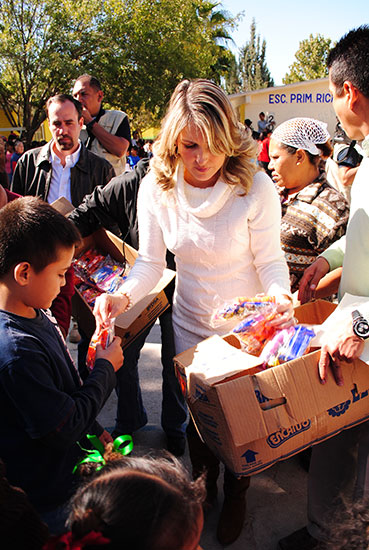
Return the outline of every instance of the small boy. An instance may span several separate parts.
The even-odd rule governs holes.
[[[73,468],[83,452],[77,442],[86,447],[85,434],[92,433],[102,437],[103,428],[96,422],[96,417],[116,384],[116,372],[124,362],[119,337],[105,350],[98,348],[94,369],[82,386],[78,372],[70,356],[59,328],[47,310],[65,282],[65,274],[71,263],[80,236],[73,223],[38,198],[26,196],[9,203],[0,210],[0,455],[5,462],[9,481],[25,490],[33,504],[54,533],[60,532],[57,520],[65,516],[65,504],[73,492],[76,481],[72,473]]]

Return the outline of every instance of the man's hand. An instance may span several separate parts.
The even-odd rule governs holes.
[[[299,287],[298,298],[301,304],[311,301],[315,296],[315,291],[318,284],[322,277],[328,273],[330,268],[327,260],[319,256],[305,271],[300,281]]]
[[[322,345],[319,363],[319,375],[322,383],[325,383],[327,374],[328,367],[331,366],[333,375],[338,386],[342,386],[344,382],[343,379],[340,361],[351,363],[362,354],[364,347],[364,341],[353,333],[351,320],[339,325],[339,327],[332,335],[332,332],[326,336],[327,342]]]
[[[84,121],[84,123],[85,125],[92,121],[93,118],[88,109],[83,105],[82,106],[82,114]]]
[[[116,373],[121,367],[123,363],[124,359],[123,352],[121,346],[121,339],[116,336],[109,346],[105,350],[99,345],[97,345],[96,350],[96,359],[101,358],[108,360],[112,365]]]

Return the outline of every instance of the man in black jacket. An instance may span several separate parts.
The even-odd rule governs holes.
[[[100,227],[106,228],[120,236],[123,240],[135,248],[138,248],[138,231],[136,205],[139,186],[149,167],[149,159],[143,159],[138,163],[133,171],[124,173],[112,179],[105,188],[97,187],[91,195],[86,196],[82,204],[71,213],[69,217],[77,226],[84,238]],[[180,457],[185,451],[185,427],[187,415],[187,409],[174,371],[173,358],[175,354],[171,314],[171,307],[158,318],[161,326],[162,345],[161,358],[162,362],[163,392],[161,423],[167,438],[167,450]],[[151,329],[152,325],[124,351],[124,366],[117,375],[117,391],[118,399],[116,427],[113,433],[119,435],[136,431],[147,423],[147,415],[143,404],[138,373],[138,363],[140,352]],[[171,301],[174,285],[174,280],[165,290],[169,301]],[[174,256],[168,252],[167,257],[168,267],[175,269]]]
[[[111,164],[106,160],[88,151],[79,140],[80,131],[83,125],[82,108],[81,104],[71,96],[66,94],[60,94],[49,99],[46,105],[49,126],[53,139],[43,147],[33,149],[28,151],[19,159],[13,177],[11,190],[21,195],[27,195],[38,196],[50,203],[62,196],[66,197],[74,206],[78,206],[86,194],[91,193],[97,185],[105,185],[115,174]]]
[[[30,150],[23,154],[16,166],[12,181],[11,190],[20,195],[28,195],[37,196],[50,203],[61,197],[67,198],[74,206],[79,206],[86,194],[91,193],[96,186],[104,186],[115,174],[114,169],[108,161],[87,150],[85,146],[79,141],[80,132],[83,125],[82,105],[70,95],[60,94],[50,98],[46,104],[46,108],[49,126],[52,136],[52,140],[44,146]],[[66,275],[67,283],[54,301],[51,309],[65,336],[68,332],[71,315],[71,296],[73,292],[73,274],[71,268]]]

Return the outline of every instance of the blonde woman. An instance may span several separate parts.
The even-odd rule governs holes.
[[[158,138],[154,145],[154,154],[148,174],[141,183],[138,201],[138,213],[140,242],[139,257],[120,293],[112,296],[104,295],[96,302],[95,313],[98,323],[110,316],[115,317],[147,294],[159,279],[165,267],[166,248],[175,253],[177,276],[173,307],[173,318],[176,352],[180,353],[217,332],[211,325],[211,316],[217,307],[239,295],[253,295],[262,292],[276,296],[279,304],[279,318],[273,322],[283,328],[293,322],[288,270],[280,244],[280,206],[277,193],[272,182],[265,173],[256,171],[256,153],[253,141],[238,122],[228,98],[218,86],[207,80],[183,81],[175,88]],[[238,480],[226,469],[224,489],[225,499],[218,527],[218,539],[224,544],[229,544],[238,538],[243,526],[245,514],[245,496],[249,478]],[[198,437],[191,424],[188,429],[188,440],[194,475],[198,475],[204,469],[208,471],[207,488],[209,501],[216,497],[216,483],[219,471],[219,462]],[[231,324],[218,330],[220,334],[232,328]]]

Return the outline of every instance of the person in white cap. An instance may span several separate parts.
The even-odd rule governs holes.
[[[349,212],[349,206],[343,195],[327,182],[324,170],[324,160],[330,156],[332,149],[326,124],[318,120],[300,117],[287,120],[276,128],[272,135],[269,147],[270,162],[269,167],[274,181],[278,186],[281,202],[282,213],[281,230],[281,243],[289,269],[292,293],[296,291],[304,271],[326,248],[345,233]]]

